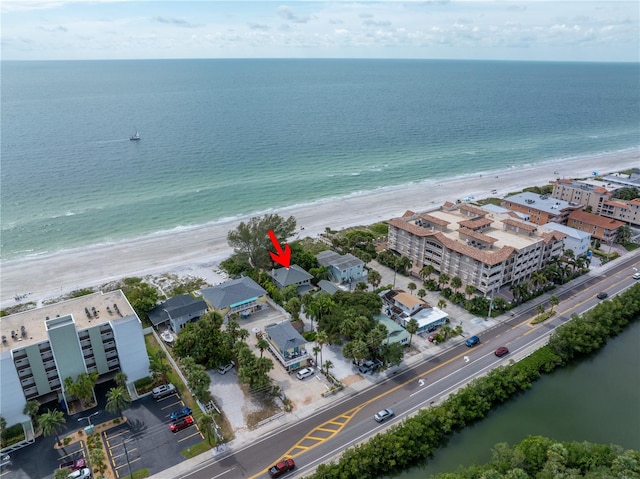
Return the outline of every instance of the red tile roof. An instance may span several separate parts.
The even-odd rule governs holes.
[[[614,219],[608,218],[601,216],[588,213],[582,210],[575,210],[569,214],[568,219],[598,226],[602,228],[613,230],[622,227],[625,223]]]

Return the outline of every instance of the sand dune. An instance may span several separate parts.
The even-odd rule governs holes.
[[[0,304],[5,307],[17,304],[14,296],[29,293],[23,301],[37,301],[58,296],[79,288],[99,286],[107,282],[129,276],[143,276],[149,274],[175,273],[203,276],[213,283],[223,279],[212,273],[219,262],[233,253],[226,241],[227,232],[238,224],[238,220],[165,235],[155,235],[110,245],[95,246],[15,261],[2,264],[0,280]],[[640,148],[627,151],[550,163],[532,167],[507,170],[488,175],[474,175],[435,183],[427,181],[409,186],[384,189],[361,195],[327,201],[316,204],[282,209],[278,213],[284,216],[294,215],[301,229],[300,236],[315,236],[329,227],[336,229],[350,226],[370,224],[399,216],[406,210],[422,211],[438,206],[447,200],[451,201],[472,195],[475,199],[490,196],[491,189],[497,189],[499,196],[533,185],[544,185],[558,177],[587,177],[595,170],[602,174],[640,166]]]

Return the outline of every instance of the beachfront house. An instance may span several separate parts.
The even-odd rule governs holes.
[[[207,303],[201,298],[196,299],[187,294],[181,294],[168,299],[152,310],[148,314],[150,320],[156,329],[169,328],[174,332],[178,334],[187,323],[197,321],[208,309]]]
[[[341,284],[350,283],[354,283],[362,281],[366,278],[365,263],[361,260],[350,253],[342,255],[330,250],[325,250],[316,255],[319,264],[327,268],[333,281]]]
[[[287,268],[274,269],[269,273],[275,284],[280,290],[291,285],[295,285],[299,295],[303,295],[313,289],[311,282],[313,276],[299,266],[294,264]]]
[[[246,318],[252,313],[263,309],[266,305],[267,293],[262,287],[249,277],[241,277],[241,278],[223,283],[212,287],[201,290],[202,296],[211,310],[215,311],[222,315],[225,319],[232,314],[237,314],[242,318]]]
[[[34,433],[30,417],[23,412],[27,401],[36,400],[42,404],[50,402],[62,403],[63,407],[72,407],[72,398],[65,389],[64,382],[67,377],[75,381],[80,373],[98,372],[98,383],[113,380],[114,374],[120,371],[127,375],[127,390],[135,398],[134,382],[149,375],[149,360],[146,349],[141,321],[123,293],[119,290],[106,293],[99,292],[2,317],[2,341],[0,349],[0,409],[8,427],[21,423],[25,433],[25,443],[34,442]]]
[[[263,336],[269,344],[269,349],[271,352],[287,371],[294,371],[308,365],[310,358],[306,345],[307,341],[295,329],[290,321],[279,322],[265,326],[265,335]]]

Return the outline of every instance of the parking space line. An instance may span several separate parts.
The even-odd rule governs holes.
[[[142,459],[139,457],[134,459],[129,460],[129,464],[136,462]],[[115,469],[119,469],[123,467],[127,467],[127,463],[125,463],[121,465],[116,467]]]
[[[194,434],[192,434],[183,438],[178,440],[178,442],[181,442],[191,438],[197,435],[201,435],[199,431],[198,431]]]

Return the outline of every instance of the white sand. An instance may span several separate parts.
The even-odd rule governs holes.
[[[233,252],[226,242],[227,232],[236,227],[240,219],[167,235],[155,235],[110,245],[90,247],[4,263],[0,275],[0,306],[5,307],[17,304],[14,296],[29,293],[23,301],[38,301],[55,297],[83,287],[96,287],[110,281],[132,276],[158,275],[164,273],[199,276],[215,284],[225,279],[213,273],[218,264]],[[300,237],[317,235],[327,228],[338,229],[350,226],[370,224],[402,215],[406,210],[423,211],[441,205],[445,200],[453,201],[472,195],[477,199],[489,196],[492,189],[498,189],[497,197],[530,186],[541,186],[559,177],[588,177],[595,170],[602,174],[640,166],[640,148],[628,151],[556,162],[528,168],[512,169],[491,174],[468,176],[438,183],[426,182],[400,188],[390,188],[347,198],[343,198],[312,205],[282,209],[277,213],[286,217],[293,215],[302,229]]]

